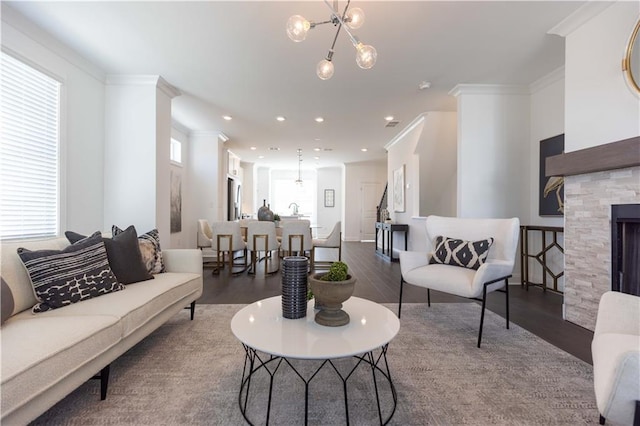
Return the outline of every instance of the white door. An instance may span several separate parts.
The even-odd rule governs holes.
[[[382,197],[382,184],[378,183],[363,183],[361,189],[362,196],[361,199],[361,220],[360,239],[363,240],[373,241],[375,237],[376,208]]]

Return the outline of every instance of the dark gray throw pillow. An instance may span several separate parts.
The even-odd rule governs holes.
[[[110,267],[120,283],[125,284],[129,284],[147,280],[154,278],[147,270],[142,258],[138,242],[137,233],[134,226],[130,226],[126,229],[112,238],[102,238],[105,246]],[[70,231],[66,231],[65,235],[71,244],[75,243],[87,237],[83,235]]]
[[[434,253],[429,262],[431,264],[445,264],[473,269],[478,269],[485,261],[488,255],[489,249],[495,239],[491,238],[477,241],[466,241],[461,239],[457,239],[438,236],[436,239]]]
[[[11,290],[8,285],[2,277],[0,277],[0,283],[1,287],[0,300],[1,310],[0,314],[1,318],[0,324],[4,323],[6,319],[7,319],[12,315],[14,307],[14,302]]]
[[[138,236],[138,241],[143,261],[149,273],[154,274],[165,272],[165,268],[161,249],[159,233],[157,229],[154,229]],[[123,232],[118,226],[112,224],[112,234],[115,236]]]
[[[41,250],[33,251],[23,248],[18,248],[17,252],[27,270],[39,302],[31,309],[35,313],[42,312],[58,308],[116,291],[124,289],[124,285],[118,282],[110,267],[105,247],[99,232],[89,237],[84,239],[61,250]]]

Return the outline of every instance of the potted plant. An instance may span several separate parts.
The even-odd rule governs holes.
[[[309,277],[309,282],[312,295],[316,300],[316,306],[319,306],[320,310],[315,316],[315,322],[322,325],[329,326],[341,326],[349,323],[349,316],[346,312],[342,310],[342,303],[351,297],[353,293],[356,279],[348,274],[348,266],[342,261],[332,263],[328,272],[315,274]]]
[[[280,226],[279,225],[280,219],[281,221],[279,214],[275,213],[277,214],[274,214],[273,219],[276,227]]]

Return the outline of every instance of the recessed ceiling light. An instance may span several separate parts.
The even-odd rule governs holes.
[[[366,148],[361,148],[362,153],[363,152],[367,152],[369,150]]]
[[[315,120],[316,122],[320,123],[324,121],[324,118],[322,117],[316,117]]]
[[[277,121],[282,122],[286,120],[287,119],[283,116],[277,116],[276,119]]]
[[[254,146],[253,146],[249,148],[252,150],[256,150],[258,148]]]
[[[394,120],[394,116],[388,115],[390,116],[386,116],[385,119],[386,121],[390,121]]]
[[[278,151],[281,149],[278,147],[270,147],[269,150],[272,151]]]
[[[229,115],[224,115],[221,117],[228,121],[233,120],[233,117]]]
[[[314,157],[315,160],[319,160],[321,158],[317,156]]]
[[[262,155],[258,156],[258,159],[263,159],[264,157],[265,156]]]
[[[322,139],[319,138],[315,138],[314,141],[319,141]]]
[[[321,151],[321,148],[317,147],[313,149],[315,150],[314,151],[318,152]]]

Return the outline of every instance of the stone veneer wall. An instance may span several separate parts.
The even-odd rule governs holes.
[[[622,169],[565,177],[565,290],[564,294],[565,312],[565,319],[588,329],[594,330],[599,300],[602,294],[611,288],[611,238],[610,217],[612,204],[629,204],[640,203],[640,166]]]

